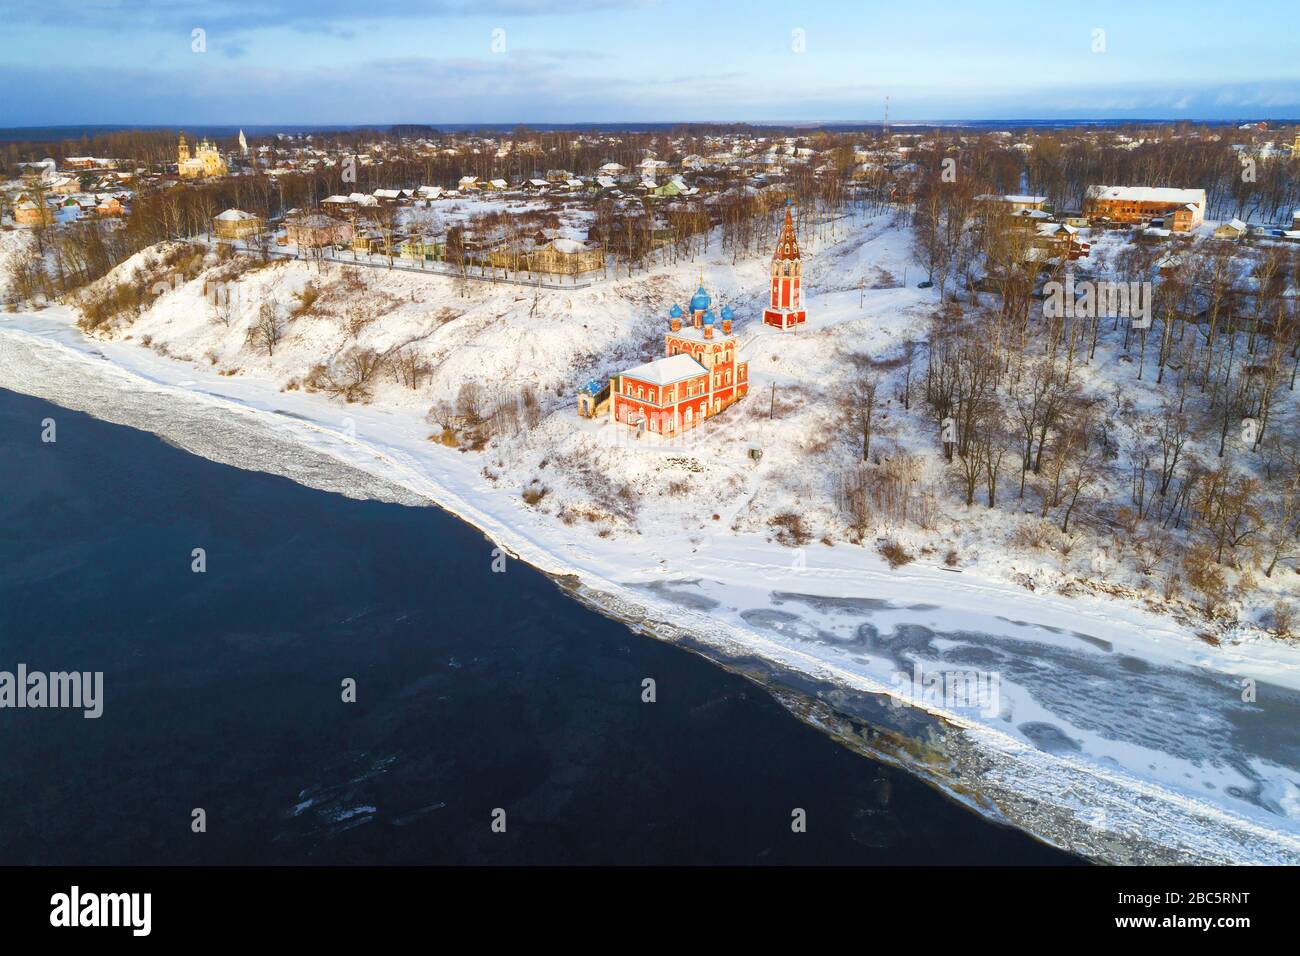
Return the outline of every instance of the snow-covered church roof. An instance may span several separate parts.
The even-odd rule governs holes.
[[[652,384],[663,386],[708,373],[707,369],[693,357],[683,354],[657,359],[624,371],[622,375]]]

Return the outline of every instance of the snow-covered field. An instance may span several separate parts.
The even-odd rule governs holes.
[[[1059,580],[1061,567],[1001,546],[1011,515],[956,510],[914,541],[920,560],[893,570],[871,549],[847,543],[829,474],[845,440],[828,401],[852,352],[882,357],[916,332],[934,297],[916,288],[906,232],[882,218],[805,248],[810,326],[789,336],[767,331],[756,322],[767,263],[721,253],[584,290],[543,293],[408,274],[377,275],[363,295],[377,314],[349,329],[350,296],[328,291],[341,277],[298,262],[252,272],[240,281],[240,312],[228,327],[215,319],[197,281],[184,282],[111,336],[89,338],[76,329],[73,308],[0,315],[0,385],[162,434],[199,454],[351,493],[435,501],[475,524],[512,553],[550,573],[575,578],[583,598],[647,631],[713,650],[723,660],[758,657],[780,671],[808,675],[837,711],[866,695],[892,695],[940,716],[915,747],[892,755],[963,800],[1076,852],[1115,861],[1300,862],[1300,657],[1292,647],[1245,631],[1214,647],[1167,613],[1101,595],[1068,597],[1013,582]],[[574,385],[659,354],[668,306],[689,297],[701,274],[717,305],[734,306],[754,393],[676,446],[631,442],[606,421],[580,421],[572,410]],[[467,380],[495,390],[534,387],[544,414],[538,425],[466,453],[432,441],[426,413],[433,400],[453,398]],[[369,403],[347,405],[301,387],[309,368],[360,347],[379,349],[415,347],[431,368],[419,389],[380,380]],[[258,354],[244,340],[261,301],[289,305],[309,281],[323,289],[321,308],[291,322],[274,355]],[[978,703],[929,695],[924,676],[960,673],[986,679]],[[771,517],[797,512],[813,536],[801,547],[776,541]],[[962,571],[946,570],[926,540],[956,542]],[[766,393],[772,382],[800,389],[772,412]],[[524,487],[547,489],[533,507],[520,497]],[[339,462],[342,477],[323,475],[322,460]],[[908,288],[883,280],[879,268],[899,279],[909,269]],[[761,464],[747,457],[751,445],[764,449]],[[286,450],[310,449],[309,463]]]

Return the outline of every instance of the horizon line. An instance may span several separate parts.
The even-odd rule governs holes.
[[[1032,125],[1054,123],[1067,125],[1143,123],[1164,124],[1190,123],[1212,125],[1260,123],[1298,124],[1299,115],[1282,117],[1246,116],[1230,119],[1202,117],[1049,117],[906,119],[891,120],[887,123],[880,119],[809,120],[805,119],[759,120],[746,119],[642,120],[574,120],[558,121],[512,120],[430,121],[424,120],[311,122],[285,121],[251,123],[236,121],[95,122],[66,121],[36,125],[0,126],[2,130],[47,130],[65,127],[165,129],[170,128],[226,127],[250,129],[285,127],[309,129],[360,129],[399,126],[457,127],[495,126],[549,127],[584,126],[680,126],[691,125],[724,126],[732,125],[806,127],[851,126],[881,127],[980,124]]]

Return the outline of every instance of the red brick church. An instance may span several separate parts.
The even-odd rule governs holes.
[[[808,319],[802,300],[801,277],[801,259],[791,215],[792,200],[788,200],[783,227],[771,264],[770,306],[763,313],[763,323],[784,330],[803,324]]]
[[[665,356],[618,374],[610,382],[610,413],[612,421],[668,438],[692,428],[742,398],[748,391],[748,364],[737,359],[737,342],[732,333],[733,313],[729,306],[722,307],[719,323],[711,309],[711,298],[702,285],[690,300],[689,324],[684,323],[685,312],[676,304],[669,312],[670,327],[665,337]]]
[[[690,300],[689,314],[676,304],[669,312],[670,329],[665,336],[665,356],[614,375],[607,391],[592,381],[579,394],[579,413],[589,418],[603,413],[606,400],[612,421],[667,438],[693,428],[745,396],[749,387],[747,362],[738,360],[738,345],[732,333],[733,313],[729,306],[722,307],[718,321],[711,308],[712,301],[702,284]],[[770,302],[763,314],[763,323],[784,330],[803,324],[808,318],[802,300],[800,255],[788,202],[781,234],[772,260]]]

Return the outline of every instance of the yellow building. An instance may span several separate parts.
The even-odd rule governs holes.
[[[25,199],[21,199],[14,208],[14,220],[17,225],[32,226],[44,226],[51,225],[54,221],[54,216],[48,206],[41,202]]]
[[[216,237],[220,239],[233,240],[241,240],[249,238],[259,233],[263,227],[263,221],[256,215],[235,209],[229,209],[213,218],[213,226]]]
[[[604,255],[600,246],[569,239],[555,239],[543,245],[529,248],[503,249],[492,251],[488,257],[490,264],[495,267],[535,273],[572,275],[604,268]]]
[[[409,237],[399,245],[399,253],[402,258],[427,261],[443,261],[446,257],[446,250],[445,243],[439,243],[436,239],[429,237]]]
[[[201,178],[226,175],[228,171],[227,165],[220,155],[215,146],[205,138],[196,146],[195,153],[191,156],[188,144],[182,131],[179,138],[178,153],[178,173],[183,178]]]

